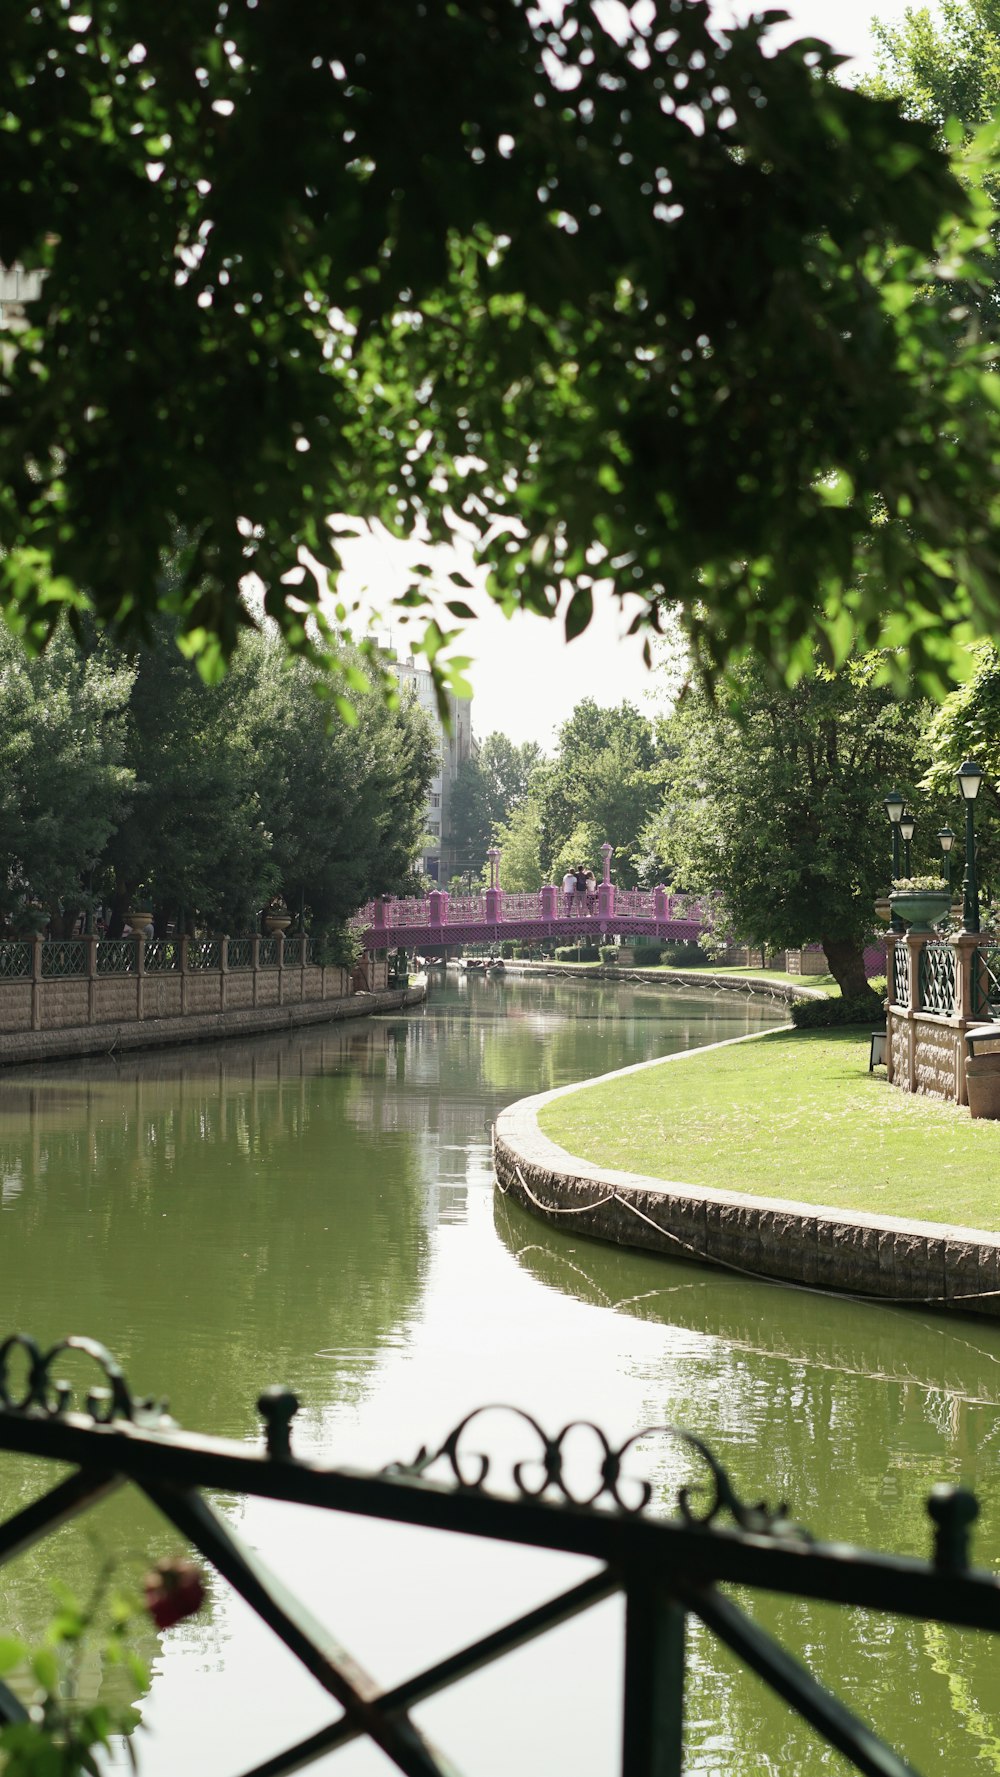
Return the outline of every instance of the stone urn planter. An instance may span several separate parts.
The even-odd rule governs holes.
[[[879,921],[888,925],[892,912],[889,897],[885,896],[880,896],[874,903],[874,912]]]
[[[269,935],[274,936],[279,934],[284,935],[289,929],[291,922],[291,916],[289,912],[280,913],[276,911],[266,913],[264,920],[265,931]]]
[[[899,917],[914,935],[931,934],[936,925],[947,917],[951,909],[951,893],[946,887],[939,889],[914,889],[894,891],[889,898],[891,912]]]
[[[970,1117],[974,1119],[1000,1120],[1000,1053],[993,1052],[969,1057],[966,1063],[966,1082]]]
[[[138,908],[129,910],[126,916],[126,923],[130,926],[133,934],[150,932],[153,925],[153,914],[151,908],[140,905]]]

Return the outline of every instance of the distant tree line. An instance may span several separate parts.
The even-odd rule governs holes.
[[[61,627],[42,656],[32,660],[6,631],[0,633],[0,918],[10,932],[45,917],[54,932],[66,935],[89,907],[108,905],[113,935],[139,900],[152,906],[156,929],[181,921],[236,933],[254,928],[265,905],[279,897],[316,932],[333,932],[374,892],[405,892],[419,845],[435,753],[429,724],[413,702],[389,710],[380,695],[366,695],[364,669],[353,668],[352,723],[330,718],[330,702],[317,695],[317,675],[302,662],[290,666],[280,641],[266,634],[246,634],[223,681],[208,685],[177,647],[171,621],[158,618],[147,643],[128,655],[95,636],[82,647]]]
[[[599,873],[601,845],[608,840],[615,850],[614,875],[619,885],[632,886],[637,880],[636,840],[659,804],[662,758],[655,726],[629,703],[607,710],[585,698],[559,730],[554,756],[547,760],[534,742],[516,746],[504,734],[491,734],[461,770],[452,801],[451,840],[470,872],[481,873],[491,844],[501,849],[501,884],[505,889],[529,891],[560,879],[566,870],[587,862]]]

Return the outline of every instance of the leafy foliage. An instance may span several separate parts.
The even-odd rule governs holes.
[[[77,908],[84,903],[88,880],[134,793],[134,772],[126,753],[127,709],[134,682],[133,666],[103,645],[82,656],[63,626],[44,655],[30,661],[8,632],[0,632],[0,911],[17,919],[29,894],[48,908],[65,901]]]
[[[646,626],[678,599],[711,664],[748,645],[794,675],[816,635],[830,658],[843,661],[855,639],[909,640],[917,668],[940,677],[965,626],[989,627],[1000,606],[994,463],[1000,438],[997,386],[950,295],[957,274],[974,281],[988,212],[958,181],[927,126],[825,77],[837,59],[815,42],[764,55],[762,20],[720,34],[700,0],[633,10],[623,28],[582,0],[557,10],[473,0],[434,19],[407,0],[271,6],[98,0],[86,11],[43,0],[11,17],[0,73],[1,260],[44,271],[42,296],[6,321],[0,420],[0,597],[11,625],[37,645],[67,609],[144,634],[157,607],[171,612],[211,677],[249,619],[238,584],[252,568],[289,647],[353,670],[304,620],[318,596],[301,554],[338,588],[337,512],[441,540],[458,519],[475,538],[497,599],[551,616],[562,598],[569,635],[585,627],[602,588],[639,593]],[[421,645],[440,680],[452,634],[430,619]],[[165,582],[160,563],[179,532],[186,540],[180,577]]]
[[[600,848],[607,840],[615,850],[614,875],[620,886],[632,886],[636,879],[633,855],[636,838],[654,810],[660,793],[656,741],[652,724],[627,702],[613,709],[600,708],[592,698],[586,698],[560,728],[555,758],[535,773],[531,793],[539,812],[542,861],[549,872],[548,881],[559,882],[565,871],[587,861],[600,874]]]
[[[34,1648],[13,1635],[0,1636],[0,1677],[13,1676],[31,1689],[35,1699],[28,1718],[0,1725],[0,1750],[6,1777],[100,1777],[95,1753],[109,1751],[112,1734],[130,1736],[141,1720],[132,1704],[97,1701],[87,1706],[77,1697],[83,1656],[107,1668],[121,1667],[133,1687],[143,1691],[148,1685],[149,1671],[130,1646],[129,1635],[140,1606],[109,1586],[110,1567],[104,1568],[92,1598],[85,1604],[64,1586],[54,1586],[59,1605],[42,1645]],[[124,1742],[135,1769],[130,1738]]]
[[[693,686],[668,725],[673,748],[663,805],[643,838],[683,886],[720,892],[734,933],[780,949],[819,941],[846,998],[865,993],[863,948],[873,926],[873,903],[889,878],[890,836],[882,800],[890,783],[910,792],[926,761],[924,705],[898,702],[879,681],[878,660],[865,656],[838,672],[816,671],[790,691],[773,688],[760,668],[747,664],[740,675],[741,702],[734,712],[721,711]]]

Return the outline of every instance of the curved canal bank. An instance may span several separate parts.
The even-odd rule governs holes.
[[[863,1212],[656,1179],[600,1166],[565,1153],[538,1125],[538,1111],[554,1100],[597,1084],[592,1078],[514,1103],[502,1112],[495,1125],[494,1164],[499,1191],[513,1195],[528,1211],[553,1225],[568,1222],[590,1238],[717,1266],[746,1277],[850,1294],[856,1297],[1000,1318],[1000,1235],[948,1224]],[[667,1069],[706,1052],[701,1048],[639,1065]],[[627,1077],[639,1070],[634,1067],[610,1072],[605,1080]],[[733,1041],[768,1041],[766,1033]],[[664,1093],[669,1096],[669,1072],[664,1073]]]

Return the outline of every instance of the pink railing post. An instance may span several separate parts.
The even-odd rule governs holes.
[[[378,897],[374,903],[373,912],[373,926],[378,929],[384,928],[386,924],[386,910],[384,897]]]
[[[502,891],[496,887],[491,887],[485,891],[485,916],[487,924],[495,924],[502,920],[502,906],[503,898]]]
[[[556,903],[558,891],[554,885],[546,885],[541,888],[540,892],[541,914],[542,919],[553,919],[557,917],[557,907]]]
[[[669,898],[666,888],[662,885],[657,885],[653,892],[653,906],[654,916],[658,921],[669,919]]]
[[[429,923],[433,926],[447,925],[448,915],[448,895],[446,891],[432,890],[429,896]]]

